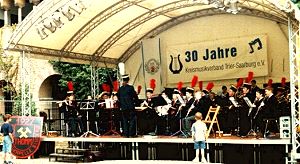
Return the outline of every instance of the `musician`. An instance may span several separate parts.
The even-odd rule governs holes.
[[[249,132],[251,127],[251,123],[249,115],[250,111],[250,108],[246,102],[244,98],[247,97],[251,102],[252,103],[254,102],[254,98],[252,96],[250,92],[251,86],[250,84],[246,83],[245,83],[242,88],[242,94],[240,98],[239,96],[239,101],[241,105],[240,112],[240,130],[239,132],[241,137],[246,137],[248,133]]]
[[[278,118],[279,114],[278,107],[277,109],[278,103],[278,101],[273,93],[273,88],[269,86],[265,88],[265,93],[266,97],[264,101],[265,106],[264,111],[264,118]]]
[[[156,105],[155,109],[157,113],[156,130],[156,135],[169,135],[170,133],[168,117],[168,112],[171,106],[172,102],[168,96],[166,92],[166,90],[163,90],[159,96],[157,98]]]
[[[215,107],[219,105],[219,99],[218,98],[214,92],[209,92],[209,98],[207,102],[209,107],[211,107],[209,106]]]
[[[229,97],[228,90],[226,86],[222,86],[222,93],[220,94],[220,98],[223,99],[228,99]]]
[[[274,119],[278,120],[279,116],[279,111],[277,107],[278,107],[278,101],[273,93],[273,87],[269,86],[268,85],[265,89],[264,109],[263,110],[263,119]],[[277,132],[277,125],[274,125],[274,122],[273,125],[270,127],[269,125],[267,126],[271,128],[268,128],[269,132]]]
[[[79,133],[81,129],[82,132],[83,128],[82,130],[83,127],[81,119],[78,116],[80,115],[79,112],[77,105],[77,103],[75,100],[75,96],[72,92],[71,94],[67,96],[67,97],[63,103],[65,107],[65,118],[67,119],[67,123],[69,127],[68,137],[69,136],[73,136],[71,137],[77,136],[81,135]],[[80,130],[77,130],[77,125],[79,125]]]
[[[222,86],[222,91],[218,96],[217,94],[216,98],[218,102],[217,104],[220,106],[220,111],[217,117],[218,117],[218,122],[219,120],[220,129],[223,131],[224,135],[227,130],[228,133],[228,129],[226,130],[226,121],[228,113],[228,109],[227,111],[228,106],[228,102],[229,98],[228,94],[228,90],[226,86]]]
[[[150,134],[148,133],[155,134],[155,130],[156,120],[157,114],[156,114],[154,109],[155,105],[155,97],[153,97],[153,92],[155,91],[151,88],[147,88],[146,91],[146,98],[141,105],[142,106],[147,107],[146,109],[141,112],[139,119],[139,132],[141,135]]]
[[[187,112],[183,120],[183,130],[186,135],[187,133],[187,136],[191,136],[191,126],[193,121],[195,121],[195,113],[199,112],[203,112],[203,102],[202,95],[201,91],[197,91],[195,94],[195,97],[192,105],[189,107]]]
[[[201,98],[201,102],[203,103],[201,111],[203,118],[205,119],[210,107],[211,106],[213,105],[214,106],[216,105],[215,96],[215,94],[210,92],[206,89],[205,89],[200,93],[202,94]]]
[[[168,112],[169,114],[169,119],[170,129],[171,133],[175,133],[179,128],[178,121],[179,112],[184,105],[185,107],[185,103],[183,99],[180,94],[182,93],[177,89],[174,89],[172,96],[172,103],[170,108]]]
[[[277,90],[276,96],[275,96],[278,102],[279,117],[280,116],[290,116],[289,106],[288,99],[286,97],[286,92],[284,87],[278,87]]]
[[[105,91],[103,91],[98,97],[98,104],[99,108],[105,108],[105,100],[109,98],[110,94],[109,96],[109,92]]]
[[[186,101],[185,106],[182,107],[181,112],[181,116],[184,117],[187,115],[188,110],[192,105],[195,100],[194,97],[194,89],[190,87],[187,87],[186,90]]]
[[[92,96],[88,96],[87,99],[81,102],[82,103],[80,108],[83,109],[83,108],[86,104],[86,108],[89,108],[81,111],[88,115],[87,116],[86,118],[89,123],[88,122],[89,127],[89,131],[91,131],[96,134],[100,133],[99,132],[99,121],[98,123],[99,115],[99,109],[98,105],[96,105],[97,102],[93,100]]]
[[[119,103],[117,95],[117,92],[113,91],[111,95],[111,100],[112,98],[114,107],[119,107]]]
[[[181,116],[180,120],[181,119],[183,118],[182,122],[183,126],[183,131],[187,136],[191,136],[189,135],[190,131],[190,122],[187,122],[186,117],[188,114],[189,109],[191,108],[195,100],[194,97],[194,89],[190,87],[187,87],[186,90],[186,101],[185,106],[182,107],[181,112]]]
[[[251,80],[251,84],[250,95],[251,93],[252,97],[256,97],[256,93],[260,88],[257,86],[256,81],[257,80]]]
[[[111,94],[110,98],[113,102],[113,108],[115,108],[115,110],[113,110],[111,114],[112,114],[112,118],[114,122],[114,124],[116,131],[120,131],[120,123],[122,119],[121,118],[121,114],[119,109],[120,107],[120,103],[117,96],[117,92],[115,91],[114,90]]]
[[[105,110],[106,107],[105,102],[106,99],[109,99],[109,92],[105,91],[103,91],[98,97],[97,103],[97,107],[99,110],[98,109],[99,115],[99,133],[105,133],[109,128],[109,124],[110,112],[109,110]]]
[[[224,100],[222,99],[221,107],[222,111],[221,110],[222,116],[221,118],[220,116],[220,124],[224,124],[221,126],[224,134],[232,134],[232,135],[236,134],[235,131],[237,129],[238,125],[238,107],[235,106],[230,99],[236,100],[236,95],[237,89],[235,86],[231,85],[228,90],[228,96],[226,100]]]
[[[251,115],[252,115],[253,119],[253,127],[255,132],[259,133],[263,133],[264,129],[262,128],[264,127],[262,113],[263,113],[264,103],[264,95],[265,91],[262,89],[258,89],[256,92],[256,98],[254,102],[255,108],[253,108],[253,111]]]
[[[239,134],[239,125],[240,127],[239,118],[239,104],[235,104],[235,106],[232,101],[229,100],[230,102],[228,118],[228,127],[230,131],[231,134]],[[238,89],[233,85],[231,85],[228,94],[230,100],[230,96],[235,102],[237,98],[237,96],[236,98]],[[238,133],[235,132],[237,131]]]
[[[122,123],[123,129],[123,135],[127,137],[134,137],[136,134],[136,126],[135,128],[136,122],[136,117],[135,106],[135,102],[137,102],[138,98],[133,86],[128,84],[129,80],[129,76],[126,74],[127,75],[123,75],[122,78],[123,82],[117,93],[117,96],[120,103],[120,108],[122,112],[122,119],[123,125]]]

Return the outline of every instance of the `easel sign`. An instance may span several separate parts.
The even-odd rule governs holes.
[[[13,127],[14,132],[13,134],[14,138],[14,142],[12,146],[12,154],[19,158],[26,158],[33,155],[38,149],[40,145],[42,129],[43,121],[43,117],[20,116],[19,116],[13,116],[12,119],[11,123]]]

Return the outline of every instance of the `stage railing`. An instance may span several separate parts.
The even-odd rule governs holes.
[[[36,112],[35,113],[36,116],[40,116],[40,112],[44,112],[48,115],[45,119],[45,126],[44,131],[56,131],[62,135],[65,127],[64,126],[63,119],[60,115],[59,109],[58,108],[58,104],[63,101],[55,101],[47,99],[43,99],[39,100],[32,101],[33,105],[32,108],[34,108]],[[21,115],[21,108],[20,104],[21,102],[17,100],[2,100],[4,99],[0,100],[0,114],[9,113],[15,115]]]

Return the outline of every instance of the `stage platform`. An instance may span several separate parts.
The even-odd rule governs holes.
[[[194,163],[195,164],[195,162],[189,161],[180,161],[162,160],[141,160],[137,161],[129,160],[106,160],[108,161],[90,162],[90,164],[95,164],[99,163],[104,164],[121,164],[119,163],[126,164],[190,164]],[[69,164],[72,162],[49,162],[48,158],[40,158],[38,159],[15,159],[13,160],[14,164],[43,164],[47,163],[54,164]],[[208,163],[211,164],[220,164],[218,163]],[[3,160],[0,160],[1,163],[3,163]]]
[[[71,141],[76,142],[105,142],[126,143],[193,143],[193,142],[192,138],[183,138],[175,136],[176,137],[166,136],[141,136],[133,138],[127,138],[116,136],[101,136],[99,137],[42,137],[42,141],[55,142]],[[235,136],[230,136],[228,137],[223,137],[209,138],[207,139],[207,143],[229,144],[251,144],[256,145],[254,144],[261,145],[287,145],[291,144],[291,140],[289,139],[273,138],[263,138],[247,137],[243,138]]]
[[[162,159],[171,160],[177,160],[184,162],[191,161],[194,156],[193,142],[192,138],[183,138],[176,136],[173,137],[169,136],[141,136],[134,138],[126,138],[118,136],[102,136],[98,137],[43,137],[41,141],[48,142],[56,142],[71,141],[81,143],[83,144],[92,143],[112,144],[119,145],[114,151],[120,151],[121,156],[118,160],[126,159],[131,160],[142,160],[146,159],[158,161]],[[282,139],[278,137],[272,138],[263,138],[249,137],[243,138],[235,136],[225,136],[223,137],[213,137],[207,139],[206,157],[210,162],[223,163],[231,163],[231,157],[240,158],[239,161],[243,161],[246,159],[252,163],[264,163],[265,161],[269,161],[269,157],[271,157],[273,161],[277,161],[280,158],[279,164],[286,163],[290,160],[288,153],[291,146],[291,142],[290,138]],[[127,155],[125,155],[124,149],[128,149]],[[173,159],[173,156],[178,156],[178,158]],[[165,154],[163,155],[157,155],[159,154]]]

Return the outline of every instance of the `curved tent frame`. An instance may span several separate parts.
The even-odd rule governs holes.
[[[205,2],[197,0],[174,0],[165,2],[145,0],[118,0],[106,2],[107,7],[95,12],[95,5],[102,2],[93,1],[89,1],[90,3],[85,4],[85,9],[79,14],[75,12],[75,19],[80,19],[78,27],[75,28],[71,26],[65,27],[66,25],[58,28],[52,33],[44,29],[45,33],[49,33],[47,37],[42,40],[36,31],[38,26],[48,21],[49,17],[54,13],[70,3],[71,0],[59,0],[47,1],[40,3],[37,8],[28,15],[22,23],[18,26],[9,42],[9,48],[15,50],[24,50],[36,54],[42,54],[45,56],[53,56],[61,60],[68,59],[74,59],[74,62],[88,62],[95,61],[99,63],[105,63],[110,66],[114,66],[120,62],[125,62],[135,51],[139,46],[142,39],[153,37],[170,28],[183,22],[203,16],[207,16],[217,14],[226,14],[229,8],[226,2],[217,0],[213,3],[205,4]],[[238,14],[260,17],[281,23],[287,24],[288,17],[286,13],[278,8],[270,2],[266,0],[246,0],[242,1],[236,1],[240,9]],[[95,41],[95,35],[102,34],[100,30],[105,31],[105,35],[100,35],[103,39]],[[60,31],[67,31],[71,33],[66,40],[61,38],[65,36]],[[128,13],[129,17],[125,23],[123,15]],[[64,24],[71,24],[66,21],[61,18]],[[81,18],[88,19],[88,21],[81,20]],[[216,2],[221,3],[216,7]],[[84,3],[88,0],[80,0]],[[87,43],[94,43],[88,46]],[[113,26],[113,31],[109,29]],[[296,23],[298,21],[292,20]],[[30,33],[30,40],[28,37]],[[36,39],[37,41],[31,41]]]

